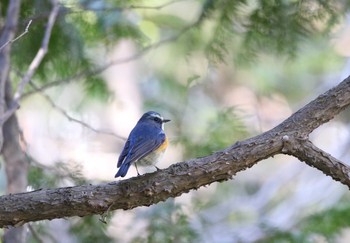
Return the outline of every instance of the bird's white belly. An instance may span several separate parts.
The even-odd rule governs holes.
[[[140,160],[136,161],[137,165],[144,166],[151,166],[157,164],[161,158],[163,156],[164,152],[157,153],[153,152],[148,155]]]

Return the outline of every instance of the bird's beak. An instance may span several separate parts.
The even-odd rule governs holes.
[[[163,122],[164,123],[171,121],[170,119],[163,119],[162,123]]]

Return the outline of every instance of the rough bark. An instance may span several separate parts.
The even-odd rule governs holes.
[[[8,77],[10,66],[10,60],[11,44],[5,46],[0,52],[0,152],[2,147],[3,141],[3,131],[2,127],[5,121],[5,117],[4,116],[6,112],[7,108],[5,97],[5,92],[6,82],[8,81]],[[14,0],[9,2],[9,5],[7,11],[5,23],[4,27],[1,31],[0,40],[0,46],[4,45],[14,38],[17,25],[20,7],[20,0]]]
[[[223,150],[202,158],[198,158],[175,164],[166,169],[125,180],[98,185],[89,185],[51,189],[42,189],[32,192],[6,195],[0,197],[0,228],[13,225],[18,226],[30,221],[76,216],[84,216],[94,214],[102,214],[111,210],[122,209],[130,209],[140,206],[147,206],[165,200],[170,197],[175,197],[194,189],[219,181],[224,181],[230,179],[238,172],[251,167],[260,161],[276,154],[290,154],[315,167],[350,188],[350,168],[344,164],[313,145],[308,139],[308,135],[316,128],[330,120],[350,104],[350,76],[334,88],[321,95],[295,113],[276,127],[262,134],[244,141],[238,142]]]
[[[27,183],[28,164],[19,142],[20,132],[16,115],[14,114],[7,120],[3,127],[4,134],[4,140],[2,153],[5,163],[5,168],[7,179],[7,193],[15,193],[22,192],[26,191]],[[4,243],[9,242],[15,242],[19,243],[22,242],[26,242],[26,227],[22,226],[24,227],[12,228],[6,231],[4,235]]]
[[[17,119],[17,116],[14,114],[6,121],[3,127],[4,133],[4,141],[2,153],[5,163],[5,167],[7,178],[7,193],[16,193],[26,191],[27,183],[28,162],[22,149],[19,141],[20,137],[20,130]],[[6,103],[9,104],[12,102],[12,93],[11,84],[8,82],[6,86]]]
[[[10,60],[10,56],[11,46],[10,41],[14,38],[17,25],[20,7],[20,0],[14,0],[9,2],[6,18],[6,21],[0,37],[0,46],[6,45],[0,52],[0,132],[0,150],[4,160],[7,179],[7,193],[14,193],[26,191],[27,181],[27,163],[19,143],[19,130],[16,115],[6,115],[12,100],[12,95],[9,78]],[[3,239],[4,243],[11,242],[26,242],[26,229],[24,226],[6,230]]]

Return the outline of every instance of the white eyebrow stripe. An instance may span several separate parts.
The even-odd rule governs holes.
[[[164,119],[164,118],[157,114],[151,114],[152,117],[156,117],[162,120]]]

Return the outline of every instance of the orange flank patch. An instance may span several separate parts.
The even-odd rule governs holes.
[[[160,146],[158,146],[160,147],[156,150],[162,152],[166,150],[167,147],[169,142],[168,143],[168,139],[166,136],[166,138],[162,145]]]

